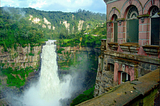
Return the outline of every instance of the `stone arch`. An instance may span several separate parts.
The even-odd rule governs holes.
[[[128,8],[127,6],[125,18],[127,19],[126,24],[126,42],[138,43],[139,33],[139,19],[138,21],[137,17],[139,14],[138,8],[136,6],[132,5],[131,4]],[[134,31],[133,29],[134,27]]]
[[[156,11],[153,12],[159,12],[157,11],[160,10],[156,5],[151,6],[148,10],[148,14],[151,16],[153,16],[152,12],[154,11],[151,11],[156,9]]]
[[[142,4],[138,1],[140,0],[127,0],[123,5],[121,9],[121,14],[123,17],[121,18],[126,18],[127,13],[130,6],[132,5],[136,6],[140,15],[141,15],[143,11],[142,10]]]
[[[115,14],[113,14],[111,18],[112,21],[117,21],[115,20],[119,17]]]
[[[157,6],[158,8],[160,4],[158,0],[148,0],[145,4],[143,10],[143,14],[148,14],[146,13],[150,14],[150,11],[152,6]]]
[[[133,5],[130,5],[127,9],[126,15],[126,19],[132,19],[134,15],[134,19],[135,17],[136,19],[139,14],[137,7]]]
[[[120,17],[120,13],[121,14],[119,10],[115,7],[113,7],[111,11],[110,11],[108,16],[108,20],[112,20],[112,16],[115,14],[119,17]]]

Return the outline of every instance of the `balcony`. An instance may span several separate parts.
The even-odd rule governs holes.
[[[120,44],[113,42],[108,43],[107,44],[106,39],[102,39],[101,42],[101,54],[102,56],[107,55],[113,56],[116,60],[116,58],[119,59],[124,59],[128,61],[128,60],[132,61],[130,60],[137,62],[142,62],[142,61],[146,63],[146,62],[149,63],[156,64],[160,65],[159,61],[160,55],[160,48],[159,46],[147,45],[140,47],[138,43],[126,43]]]

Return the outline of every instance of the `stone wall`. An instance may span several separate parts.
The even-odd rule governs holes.
[[[120,85],[113,87],[109,92],[94,98],[87,101],[81,103],[76,106],[158,106],[160,102],[159,103],[160,97],[160,92],[159,73],[159,69],[157,69],[139,78],[135,81],[126,82]]]
[[[134,55],[138,59],[133,59],[129,57],[132,54],[127,54],[118,52],[114,52],[114,51],[107,50],[106,52],[101,54],[98,59],[98,68],[97,72],[95,88],[94,95],[95,97],[107,92],[111,89],[116,85],[123,83],[121,78],[121,74],[122,72],[126,73],[130,76],[129,81],[131,81],[135,80],[140,77],[143,76],[148,73],[153,71],[157,69],[159,65],[158,59],[156,59],[152,57],[143,56],[139,55]],[[120,54],[123,55],[121,58]],[[140,58],[144,57],[143,58],[143,59]]]

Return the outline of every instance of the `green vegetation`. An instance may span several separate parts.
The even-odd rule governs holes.
[[[29,56],[34,56],[34,54],[33,53],[29,53]]]
[[[65,49],[61,48],[59,49],[57,49],[57,53],[63,54],[62,53],[62,51]]]
[[[137,18],[147,17],[151,16],[148,14],[145,14],[137,16]]]
[[[116,21],[124,21],[126,19],[124,18],[120,18],[116,19]]]
[[[93,34],[92,31],[94,29],[99,30],[99,35],[103,35],[105,34],[105,30],[100,32],[100,27],[96,29],[96,26],[101,26],[103,22],[104,23],[106,18],[105,14],[96,13],[88,12],[90,11],[81,10],[81,9],[74,13],[66,13],[57,11],[51,11],[47,12],[45,11],[41,11],[31,8],[22,8],[4,7],[0,7],[0,43],[4,48],[3,52],[7,52],[9,50],[6,48],[12,48],[13,46],[16,51],[18,45],[19,46],[26,47],[29,43],[31,46],[35,46],[35,44],[40,44],[44,43],[48,39],[64,39],[60,42],[64,43],[62,46],[75,46],[79,45],[80,42],[82,47],[83,46],[91,46],[91,43],[95,43],[95,45],[98,43],[93,40],[95,39],[99,40],[99,39],[89,36]],[[52,27],[54,26],[56,30],[50,29],[47,26],[46,28],[42,28],[43,23],[46,27],[47,25],[48,24],[44,23],[44,18],[45,18],[50,22]],[[78,25],[80,20],[81,20],[85,21],[83,23],[82,32],[78,32]],[[34,18],[38,18],[41,20],[39,24],[35,24],[32,22]],[[65,21],[70,24],[69,31],[68,30],[63,23]],[[91,34],[84,36],[84,32],[90,32]],[[91,39],[91,41],[86,41],[84,42],[85,39]],[[29,21],[30,16],[31,15],[34,17],[30,20]],[[83,40],[81,43],[80,38],[81,36]]]
[[[28,46],[26,45],[31,44],[38,43],[39,41],[40,40],[44,38],[44,33],[42,31],[35,27],[31,25],[31,21],[30,23],[26,18],[21,18],[21,15],[19,14],[13,14],[9,12],[5,11],[1,8],[0,9],[0,45],[3,45],[5,53],[7,50],[7,48],[12,48],[13,46],[16,50],[17,48],[17,46],[20,45],[23,47]],[[19,19],[20,18],[22,19]]]
[[[94,98],[93,94],[94,92],[94,87],[91,88],[83,92],[83,94],[81,94],[77,97],[74,99],[73,100],[71,104],[70,105],[70,106],[74,106],[80,103],[90,99]]]
[[[67,36],[63,35],[60,35],[59,42],[58,40],[58,45],[61,47],[66,47],[70,46],[72,47],[76,46],[87,47],[100,47],[101,43],[101,39],[103,39],[107,37],[105,36],[107,32],[106,31],[106,26],[104,23],[103,27],[98,27],[90,31],[82,31],[81,33],[68,35]]]
[[[64,35],[75,34],[79,32],[78,27],[79,21],[81,20],[85,21],[81,24],[83,24],[82,30],[89,30],[94,28],[98,25],[99,27],[103,23],[105,22],[106,16],[105,14],[97,13],[93,13],[88,11],[82,10],[81,9],[76,12],[71,13],[66,13],[58,11],[51,11],[45,12],[47,11],[42,11],[31,8],[22,8],[4,7],[0,7],[0,29],[1,27],[0,36],[4,39],[0,39],[0,44],[4,45],[4,47],[7,47],[14,46],[15,41],[25,47],[27,43],[35,42],[42,43],[44,42],[40,40],[43,38],[50,39],[58,39],[60,35]],[[51,27],[49,29],[49,26],[44,22],[44,18],[45,18],[51,23]],[[41,20],[37,24],[32,22],[34,18],[38,18]],[[63,22],[65,22],[65,21],[70,24],[68,30],[65,26]],[[46,28],[43,28],[42,25],[46,25]],[[55,29],[53,31],[53,27],[54,25]],[[30,17],[32,14],[33,18]],[[1,41],[5,40],[4,41],[4,42]]]
[[[7,82],[8,86],[14,86],[18,88],[19,88],[24,85],[25,85],[26,78],[27,78],[29,73],[32,72],[33,72],[33,68],[31,67],[27,67],[24,69],[18,69],[18,67],[13,70],[10,66],[9,68],[3,69],[1,69],[1,73],[2,71],[1,75],[6,75],[7,77]]]

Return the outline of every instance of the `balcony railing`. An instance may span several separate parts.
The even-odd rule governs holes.
[[[142,55],[156,57],[160,58],[160,48],[159,46],[151,45],[147,45],[140,47],[138,43],[126,43],[120,44],[113,42],[107,43],[108,47],[106,47],[106,39],[102,39],[101,42],[101,50],[102,54],[106,49],[107,51],[107,48],[112,51],[122,52],[127,54]]]

